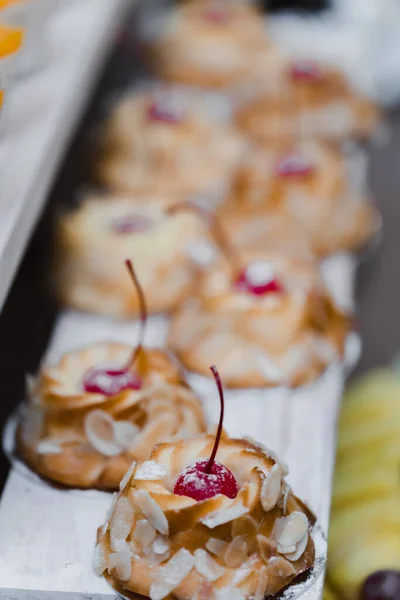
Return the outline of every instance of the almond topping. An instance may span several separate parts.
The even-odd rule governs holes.
[[[161,508],[153,498],[144,490],[136,490],[135,497],[137,502],[144,515],[158,532],[164,535],[168,535],[169,531],[169,527],[167,519]]]
[[[264,536],[259,534],[257,537],[257,541],[259,548],[261,557],[264,561],[264,562],[268,563],[270,558],[276,554],[277,550],[275,543],[268,538]]]
[[[206,545],[206,549],[213,554],[221,558],[225,555],[226,550],[228,546],[228,543],[224,541],[215,538],[211,538],[207,541]]]
[[[125,545],[122,549],[115,553],[111,553],[109,556],[109,563],[108,570],[115,568],[117,572],[118,578],[122,581],[126,581],[130,578],[132,571],[132,566],[130,550],[128,545]]]
[[[280,494],[281,486],[281,469],[279,465],[275,464],[269,472],[265,474],[265,478],[262,484],[260,496],[261,502],[264,509],[267,512],[273,509],[276,505]]]
[[[103,573],[107,566],[106,561],[104,549],[101,544],[97,544],[94,551],[93,556],[93,568],[96,574],[100,576]]]
[[[280,577],[285,578],[295,575],[296,571],[290,562],[282,557],[273,557],[269,560],[268,567],[268,572],[272,573]]]
[[[125,497],[119,497],[116,503],[110,522],[110,542],[111,548],[114,552],[118,552],[124,545],[133,525],[134,519],[134,509],[129,500]]]
[[[254,597],[254,600],[264,600],[266,593],[268,585],[268,571],[266,566],[262,566],[260,570],[259,569],[258,578],[259,576],[256,593]]]
[[[150,588],[150,600],[162,600],[172,592],[188,575],[194,566],[195,560],[191,553],[182,548],[162,567],[156,572],[155,579]]]
[[[158,535],[157,535],[153,543],[152,548],[152,549],[155,554],[162,555],[169,551],[170,547],[170,543],[168,538],[166,536]]]
[[[212,582],[223,576],[226,570],[218,564],[210,555],[208,552],[202,549],[198,549],[194,552],[195,560],[195,567],[197,572],[208,581]]]
[[[289,553],[287,552],[286,551],[285,556],[289,561],[294,562],[300,559],[304,552],[307,546],[308,540],[308,530],[307,532],[303,538],[296,544],[295,549],[294,551]]]
[[[233,539],[229,545],[226,551],[224,558],[225,563],[227,567],[232,568],[237,567],[243,563],[247,557],[248,550],[247,535],[238,536]]]
[[[308,521],[306,515],[299,511],[295,511],[288,516],[277,519],[274,525],[272,533],[272,538],[277,542],[279,546],[287,548],[294,546],[304,537],[308,529]]]
[[[114,435],[114,422],[112,416],[105,412],[106,411],[96,409],[87,414],[84,421],[84,427],[85,433],[92,447],[104,456],[116,456],[122,453],[122,447],[116,442]]]
[[[153,542],[157,534],[156,530],[150,523],[146,518],[142,520],[138,520],[136,523],[133,535],[135,541],[137,541],[139,545],[142,549],[150,546]]]
[[[134,470],[136,466],[136,462],[134,461],[133,461],[121,481],[120,484],[119,488],[122,493],[128,485],[132,476]]]

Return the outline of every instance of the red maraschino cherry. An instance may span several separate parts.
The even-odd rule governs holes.
[[[127,364],[121,368],[107,367],[95,367],[91,369],[84,375],[83,382],[84,392],[100,394],[107,396],[112,396],[128,389],[138,390],[142,388],[142,383],[140,379],[132,370],[141,351],[143,344],[144,335],[147,319],[147,309],[144,294],[130,260],[126,260],[126,265],[138,295],[140,308],[140,324],[139,341]]]
[[[152,219],[142,215],[132,213],[114,219],[111,225],[112,229],[115,233],[124,235],[128,234],[137,233],[142,233],[147,231],[151,228],[153,223]]]
[[[174,125],[182,121],[182,113],[172,106],[167,102],[163,102],[159,100],[153,102],[149,105],[147,113],[149,120],[166,124]]]
[[[204,11],[204,18],[211,23],[217,25],[223,25],[227,23],[230,19],[231,14],[227,7],[222,7],[214,6],[216,7],[211,7]]]
[[[324,72],[319,66],[317,62],[310,60],[304,60],[295,63],[291,69],[291,76],[294,81],[315,82],[321,82],[324,78]]]
[[[188,465],[179,476],[175,484],[174,490],[174,494],[190,497],[197,501],[201,501],[215,496],[221,494],[233,499],[237,496],[238,490],[238,486],[235,478],[231,471],[223,465],[215,460],[221,438],[222,432],[224,413],[224,398],[221,380],[218,372],[215,366],[210,367],[216,381],[220,398],[220,418],[216,436],[212,452],[209,459],[200,459]]]
[[[274,274],[273,270],[269,264],[263,261],[256,261],[250,265],[240,273],[234,284],[237,291],[249,293],[255,296],[263,296],[269,294],[278,294],[283,292],[283,286]]]
[[[306,177],[312,174],[315,168],[312,162],[308,158],[303,155],[295,153],[291,153],[282,157],[275,165],[275,173],[281,177]]]

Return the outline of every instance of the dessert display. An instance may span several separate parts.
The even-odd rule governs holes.
[[[329,542],[328,576],[339,596],[344,595],[350,600],[393,600],[400,597],[400,531],[399,516],[400,496],[399,475],[400,453],[400,379],[398,374],[388,369],[380,369],[364,376],[361,380],[353,383],[344,399],[340,423]]]
[[[225,186],[244,151],[244,144],[240,135],[211,108],[200,96],[176,87],[161,87],[123,97],[116,105],[105,127],[101,155],[96,168],[97,176],[101,183],[114,190],[132,193],[153,189],[156,182],[159,190],[179,197],[204,192],[217,194]]]
[[[284,385],[297,386],[313,381],[333,362],[341,358],[350,321],[335,305],[322,281],[318,267],[311,259],[286,255],[280,252],[269,251],[265,252],[248,252],[216,260],[211,270],[200,270],[191,294],[173,315],[168,340],[170,347],[176,352],[187,369],[203,375],[208,375],[208,361],[219,361],[222,376],[227,387],[264,387]]]
[[[237,114],[237,124],[245,133],[261,143],[265,143],[279,139],[291,140],[301,137],[315,137],[332,141],[336,141],[346,138],[369,139],[379,123],[379,113],[377,107],[353,89],[343,73],[337,70],[323,66],[313,61],[301,61],[293,63],[287,70],[286,84],[277,89],[276,95],[269,92],[258,95],[239,108]]]
[[[338,148],[312,140],[295,144],[277,144],[267,149],[258,147],[252,149],[237,171],[230,195],[225,203],[218,208],[219,220],[227,235],[232,237],[238,247],[249,249],[280,248],[284,251],[294,247],[296,251],[302,248],[320,256],[342,251],[359,250],[380,228],[380,216],[370,202],[366,192],[361,191],[351,184],[345,157]]]
[[[129,317],[137,315],[140,307],[137,298],[132,297],[129,281],[125,276],[123,265],[125,257],[132,257],[146,296],[149,313],[168,312],[177,306],[189,289],[193,277],[192,260],[190,256],[190,248],[206,236],[206,229],[202,221],[194,214],[178,214],[172,218],[166,218],[165,211],[169,201],[163,196],[154,195],[138,196],[130,203],[124,196],[88,196],[78,209],[62,217],[59,224],[57,241],[59,246],[57,275],[60,298],[65,305],[81,310],[117,317]]]
[[[99,575],[103,574],[114,589],[124,597],[131,598],[136,594],[152,600],[202,598],[209,600],[214,599],[263,600],[294,584],[299,576],[309,573],[315,562],[315,548],[311,531],[316,518],[294,494],[284,479],[288,469],[275,456],[254,443],[241,439],[221,438],[223,414],[223,395],[221,382],[215,367],[210,367],[218,384],[221,401],[221,414],[216,437],[205,436],[157,445],[148,461],[133,463],[121,482],[120,491],[114,500],[109,519],[98,532],[98,543],[95,550],[94,567]]]
[[[164,79],[196,86],[215,88],[242,85],[254,79],[255,74],[263,65],[263,77],[271,82],[277,76],[282,77],[283,61],[283,53],[269,41],[265,33],[265,27],[262,16],[250,2],[227,2],[223,0],[208,0],[200,1],[193,0],[170,10],[156,40],[153,44],[152,51],[156,71]]]
[[[118,488],[119,482],[133,460],[147,460],[154,445],[163,441],[173,441],[202,434],[206,431],[205,419],[200,401],[184,380],[176,360],[162,349],[143,348],[142,344],[147,311],[144,297],[131,263],[127,261],[128,268],[137,290],[141,309],[140,341],[134,351],[126,344],[107,342],[94,344],[85,348],[67,353],[53,366],[43,366],[36,380],[31,383],[28,403],[22,413],[17,433],[17,450],[31,469],[41,476],[64,486],[113,490]]]

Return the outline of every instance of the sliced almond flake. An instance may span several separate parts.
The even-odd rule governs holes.
[[[119,488],[122,493],[128,485],[131,479],[134,470],[136,466],[136,462],[134,461],[133,461],[121,481],[120,484]]]
[[[193,599],[194,600],[215,600],[215,594],[214,589],[210,581],[205,581],[203,582],[202,582]]]
[[[271,557],[276,554],[277,550],[276,545],[273,541],[263,535],[259,534],[257,537],[257,541],[261,557],[265,563],[268,563]]]
[[[248,514],[234,521],[232,527],[232,537],[237,537],[235,536],[243,535],[246,533],[249,535],[255,534],[257,532],[259,525],[257,521],[250,515]]]
[[[21,430],[21,436],[25,444],[29,447],[35,449],[43,434],[45,421],[44,412],[40,406],[35,406],[31,404],[24,406],[22,413]]]
[[[105,518],[105,522],[103,526],[102,531],[103,535],[105,534],[108,528],[109,524],[109,522],[114,511],[115,505],[118,498],[118,495],[116,491],[112,496],[111,504],[110,505],[107,511]]]
[[[247,535],[242,535],[234,538],[229,544],[224,556],[224,561],[228,568],[232,568],[240,566],[247,558],[248,550]]]
[[[168,521],[159,505],[157,503],[145,490],[136,490],[135,497],[140,508],[145,516],[158,532],[164,535],[168,535],[169,529]]]
[[[116,441],[114,437],[114,422],[111,416],[104,411],[96,409],[87,414],[84,421],[84,427],[85,433],[92,447],[104,456],[116,456],[122,453],[122,448]]]
[[[143,480],[156,481],[161,480],[167,475],[167,471],[165,467],[152,460],[144,462],[138,466],[138,468],[135,473],[134,478],[136,480]]]
[[[209,266],[215,259],[217,252],[215,245],[211,245],[210,243],[202,241],[195,241],[190,244],[187,249],[188,256],[194,261],[197,265],[205,267]]]
[[[228,543],[224,541],[215,538],[211,538],[207,541],[206,545],[206,549],[213,554],[221,558],[225,555],[226,550],[228,546]]]
[[[285,552],[285,556],[289,561],[294,562],[300,559],[303,554],[304,553],[307,546],[308,540],[308,530],[307,532],[303,538],[298,542],[295,548],[295,551],[289,553]]]
[[[282,494],[281,502],[280,503],[283,515],[286,516],[287,512],[287,506],[289,495],[291,491],[291,487],[287,482],[283,481]]]
[[[221,566],[212,558],[208,552],[203,549],[198,549],[194,552],[195,560],[195,567],[197,572],[208,581],[212,582],[223,576],[226,570]]]
[[[170,542],[167,536],[157,535],[153,542],[152,547],[152,549],[155,554],[162,555],[164,554],[170,550]]]
[[[278,543],[277,548],[278,552],[282,554],[291,553],[295,552],[296,548],[296,544],[295,544],[291,546],[283,546],[279,544]]]
[[[268,585],[268,571],[266,566],[262,566],[258,574],[258,582],[256,592],[253,600],[264,600],[266,593]]]
[[[282,557],[272,557],[268,563],[268,571],[274,573],[274,574],[284,578],[294,575],[296,572],[292,564],[287,560]]]
[[[233,578],[231,582],[233,586],[238,586],[241,584],[253,573],[255,564],[258,560],[257,556],[254,554],[237,569]]]
[[[135,527],[133,535],[134,540],[138,542],[139,545],[142,549],[150,546],[156,538],[157,534],[156,530],[147,519],[142,519],[137,521]]]
[[[61,454],[62,450],[59,440],[46,439],[42,439],[44,440],[40,441],[36,448],[37,453],[41,455],[57,454]]]
[[[251,510],[247,507],[246,507],[241,503],[237,502],[231,506],[223,509],[220,509],[211,513],[201,520],[202,523],[211,529],[225,523],[230,522],[248,513]]]
[[[274,525],[272,533],[272,537],[280,546],[289,547],[297,544],[305,535],[308,529],[308,520],[305,514],[299,511],[295,511],[286,517],[282,517],[281,519],[277,519]]]
[[[269,472],[265,474],[265,478],[262,484],[260,495],[260,499],[264,510],[268,512],[273,509],[276,505],[280,496],[282,475],[280,465],[276,463]]]
[[[148,554],[147,561],[150,565],[155,566],[159,565],[162,563],[166,562],[170,557],[170,550],[167,551],[163,554],[157,554],[151,550],[152,551]]]
[[[111,548],[114,552],[118,552],[124,545],[133,525],[134,519],[134,509],[127,497],[122,496],[117,500],[113,514],[110,521],[110,542]]]
[[[114,437],[115,441],[120,447],[128,450],[134,446],[137,437],[140,431],[138,427],[132,423],[128,421],[114,421]]]
[[[108,564],[108,570],[115,568],[117,572],[118,578],[122,581],[127,581],[131,577],[132,571],[132,560],[130,551],[129,547],[126,543],[125,546],[118,551],[109,555]]]
[[[246,600],[244,594],[237,588],[230,587],[226,587],[215,591],[216,600]]]
[[[92,563],[94,571],[99,577],[103,573],[107,566],[105,554],[103,546],[101,544],[97,544],[94,551],[93,556]]]
[[[150,588],[150,600],[162,600],[172,592],[188,575],[194,566],[195,562],[194,556],[184,548],[182,548],[169,560],[167,564],[160,568],[156,574],[155,579]]]

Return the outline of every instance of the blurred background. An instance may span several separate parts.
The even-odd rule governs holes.
[[[353,591],[368,574],[383,569],[400,570],[400,452],[399,448],[400,376],[392,367],[400,347],[400,280],[398,273],[400,214],[400,167],[400,3],[393,0],[267,0],[260,4],[273,41],[306,57],[343,68],[358,90],[379,104],[383,111],[382,128],[375,138],[362,141],[361,146],[368,159],[368,188],[382,216],[383,225],[379,240],[357,255],[356,300],[356,318],[362,341],[361,357],[350,377],[348,408],[343,414],[339,438],[338,469],[333,505],[333,555],[354,526],[353,547],[343,552],[347,561],[338,558],[328,576],[332,598],[356,598]],[[148,17],[127,2],[101,42],[95,38],[100,59],[92,65],[93,81],[82,80],[66,104],[51,135],[66,137],[55,165],[50,145],[42,170],[49,164],[48,193],[43,193],[43,204],[32,214],[29,209],[29,194],[36,195],[37,190],[30,190],[19,218],[27,225],[6,241],[8,247],[18,246],[0,266],[0,278],[4,277],[4,303],[0,316],[0,378],[3,390],[1,408],[2,423],[24,396],[25,374],[36,372],[49,339],[59,308],[52,287],[52,274],[55,225],[61,209],[76,205],[78,191],[87,186],[92,174],[93,150],[99,126],[118,94],[148,72],[141,42],[141,27]],[[4,75],[4,104],[1,116],[2,134],[0,149],[3,189],[12,177],[24,177],[24,147],[17,154],[12,141],[34,121],[36,108],[41,106],[41,90],[53,82],[41,74],[49,62],[64,59],[52,54],[52,42],[46,39],[48,22],[65,9],[62,2],[46,0],[36,22],[30,21],[32,40],[18,41],[18,31],[11,42],[7,32],[3,61],[7,61],[9,49],[21,50],[21,59],[15,63],[15,76]],[[400,583],[386,588],[380,579],[377,592],[372,585],[362,597],[368,600],[400,600]],[[6,236],[8,220],[19,200],[2,193],[0,197],[0,252],[3,245],[1,235]],[[346,468],[343,456],[350,456],[358,437],[362,455],[376,454],[377,461],[356,459]],[[364,520],[371,522],[377,513],[380,519],[369,536],[356,536],[359,529],[366,531]],[[23,91],[25,82],[37,77],[37,96],[26,96]],[[28,26],[11,11],[4,23],[16,29]],[[170,3],[146,0],[147,11],[169,10]],[[5,483],[9,463],[1,457],[1,482]],[[356,429],[363,420],[364,410],[369,414],[364,428]],[[23,105],[26,122],[18,118],[18,109]],[[364,506],[364,514],[359,517],[358,506]],[[56,36],[62,36],[61,29],[51,33]],[[40,171],[34,184],[40,186]],[[21,167],[13,170],[10,160]],[[81,101],[72,109],[78,95]],[[355,443],[347,446],[349,437]],[[385,512],[387,521],[381,525]]]

